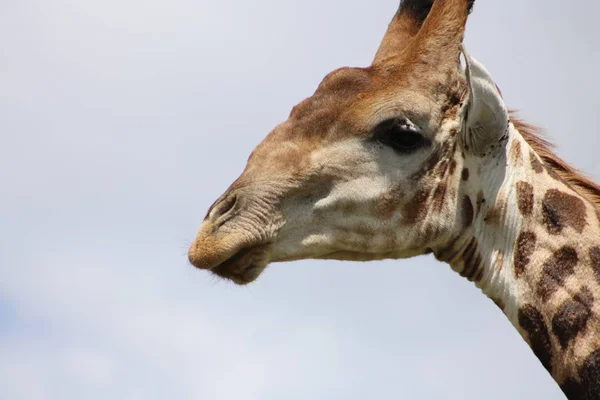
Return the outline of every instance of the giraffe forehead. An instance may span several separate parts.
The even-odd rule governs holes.
[[[363,91],[372,88],[376,81],[375,79],[375,71],[371,68],[358,68],[342,67],[326,75],[317,89],[316,93],[330,91],[348,90],[349,91]]]
[[[290,114],[290,120],[296,121],[303,120],[311,116],[316,112],[320,110],[327,109],[334,112],[343,110],[342,105],[347,105],[358,97],[359,94],[374,90],[374,81],[372,78],[372,73],[369,69],[349,68],[345,67],[334,71],[327,75],[322,81],[313,95],[301,102],[293,108]]]
[[[366,68],[351,68],[345,67],[334,71],[325,77],[313,95],[301,102],[292,109],[288,121],[288,129],[285,135],[276,135],[287,140],[292,137],[329,138],[335,139],[347,136],[359,136],[368,132],[379,122],[399,115],[420,118],[426,117],[431,111],[433,104],[427,97],[419,93],[419,88],[412,85],[398,71],[372,67]]]

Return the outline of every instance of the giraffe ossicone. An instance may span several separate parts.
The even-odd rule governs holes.
[[[312,258],[362,261],[407,258],[431,253],[471,281],[499,306],[570,400],[600,399],[600,188],[556,156],[534,129],[509,112],[489,72],[462,48],[464,30],[473,0],[403,0],[383,39],[372,65],[366,68],[342,68],[328,74],[312,96],[295,106],[286,121],[275,128],[253,151],[242,174],[211,207],[188,253],[191,264],[242,285],[254,281],[270,263]],[[459,64],[462,52],[466,66]]]

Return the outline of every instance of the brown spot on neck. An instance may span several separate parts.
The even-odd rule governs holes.
[[[594,272],[594,274],[598,282],[600,283],[600,246],[594,246],[596,247],[592,247],[589,251],[589,253],[591,264],[591,266]]]
[[[521,181],[516,184],[517,192],[517,201],[519,210],[524,217],[530,216],[533,212],[534,198],[533,186],[527,182]]]
[[[530,158],[531,166],[535,173],[539,174],[543,173],[544,169],[543,165],[537,156],[534,152],[530,152]]]
[[[456,170],[457,166],[457,161],[454,159],[452,159],[449,166],[449,176],[453,176]]]
[[[471,199],[468,195],[463,196],[462,205],[462,215],[463,225],[464,227],[468,227],[472,224],[474,217],[474,210]]]
[[[543,221],[546,226],[549,233],[556,235],[562,233],[566,227],[571,227],[581,234],[587,223],[585,203],[579,198],[573,195],[553,189],[547,191],[542,203],[542,211]]]
[[[578,372],[578,376],[570,378],[561,385],[561,388],[569,400],[596,400],[599,398],[600,388],[600,349],[597,349],[590,354],[585,360]]]
[[[552,320],[552,330],[558,339],[560,344],[563,349],[567,347],[569,343],[584,331],[591,316],[594,298],[590,290],[585,286],[578,295],[577,293],[573,298],[564,302]]]
[[[531,257],[536,247],[536,241],[537,239],[535,233],[527,231],[523,231],[519,236],[516,243],[516,247],[514,255],[514,272],[516,278],[520,278],[531,261]]]
[[[519,309],[518,316],[518,321],[520,326],[528,335],[531,348],[546,369],[551,373],[552,369],[552,359],[553,357],[551,341],[547,325],[540,311],[531,305],[525,305]]]
[[[547,302],[550,298],[559,288],[563,286],[567,278],[573,274],[579,259],[576,251],[573,247],[564,246],[555,252],[544,264],[541,277],[537,286],[537,293],[541,298],[543,302]]]
[[[462,172],[462,180],[464,181],[468,181],[469,179],[470,173],[468,168],[464,168]]]

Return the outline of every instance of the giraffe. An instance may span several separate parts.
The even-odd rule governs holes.
[[[499,90],[486,68],[468,53],[462,43],[466,22],[475,0],[402,0],[371,65],[365,68],[341,68],[326,75],[314,94],[293,108],[287,120],[275,128],[253,151],[242,174],[211,206],[188,253],[190,263],[243,286],[255,280],[270,263],[312,258],[363,261],[432,255],[480,288],[503,312],[570,400],[600,399],[600,188],[558,157],[536,130],[509,111]]]

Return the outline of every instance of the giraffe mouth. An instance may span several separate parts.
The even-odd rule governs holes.
[[[245,285],[255,281],[269,263],[268,259],[270,244],[262,244],[241,249],[230,258],[210,270],[212,273],[222,278],[230,280],[239,285]]]

